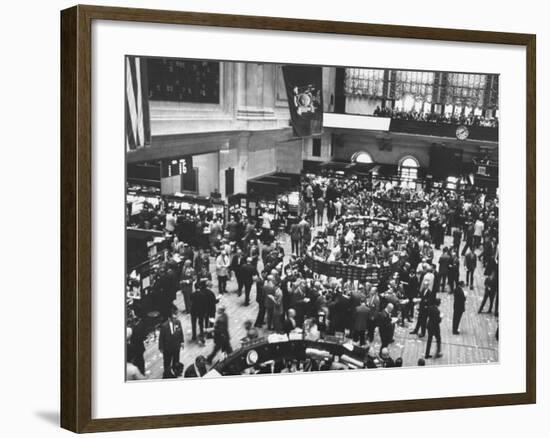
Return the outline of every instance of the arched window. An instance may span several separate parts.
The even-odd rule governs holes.
[[[399,167],[399,173],[402,187],[414,188],[416,184],[415,181],[417,179],[418,173],[419,164],[415,157],[408,156],[403,158],[400,162]]]
[[[372,163],[374,162],[370,154],[366,152],[360,152],[355,154],[354,154],[352,158],[352,162],[361,163]]]

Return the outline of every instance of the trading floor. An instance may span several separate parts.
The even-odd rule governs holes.
[[[459,335],[453,335],[451,327],[453,308],[453,295],[442,291],[437,295],[441,300],[440,310],[442,315],[441,332],[443,357],[436,359],[426,359],[426,365],[448,365],[489,363],[498,361],[498,341],[495,336],[499,320],[492,314],[478,312],[484,293],[484,280],[482,264],[478,260],[478,267],[475,271],[474,289],[464,288],[467,292],[466,309],[461,322]],[[227,289],[230,293],[220,296],[220,305],[224,305],[229,318],[229,329],[232,347],[237,350],[246,334],[244,326],[245,321],[256,319],[258,308],[255,298],[255,286],[253,286],[250,306],[244,306],[244,296],[238,297],[236,293],[231,292],[237,288],[235,278],[228,282]],[[393,343],[389,345],[390,356],[394,359],[402,357],[404,367],[417,365],[419,359],[424,357],[426,346],[426,337],[422,338],[410,333],[414,327],[415,320],[404,327],[396,324]],[[192,363],[197,355],[206,355],[212,351],[213,345],[212,339],[207,339],[205,346],[191,340],[191,328],[190,315],[182,312],[179,317],[184,331],[185,343],[180,358],[186,369]],[[146,350],[144,355],[147,379],[161,379],[163,374],[163,359],[157,345],[157,333],[151,333],[145,341]],[[287,256],[291,253],[289,236],[283,233],[279,238]],[[213,289],[217,296],[217,282],[215,276],[214,260],[211,256],[211,271],[213,275]],[[183,297],[179,291],[175,303],[180,310],[184,310]],[[380,339],[377,329],[374,342],[376,351],[380,348]],[[460,279],[465,280],[464,263],[461,263]],[[434,262],[439,259],[441,251],[434,249]],[[452,238],[447,236],[444,244],[451,244]],[[265,329],[260,329],[260,335],[267,333]],[[215,360],[222,357],[222,352]]]

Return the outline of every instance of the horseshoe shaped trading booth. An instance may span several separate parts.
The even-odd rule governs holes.
[[[241,347],[216,364],[204,377],[212,377],[228,375],[257,374],[267,374],[288,372],[289,367],[294,366],[296,371],[320,371],[332,369],[360,369],[366,367],[367,349],[354,345],[335,336],[327,336],[323,339],[312,339],[304,338],[302,333],[292,333],[288,335],[280,335],[276,334],[243,343]]]

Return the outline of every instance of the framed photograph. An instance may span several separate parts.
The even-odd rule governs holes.
[[[402,26],[86,6],[76,6],[61,12],[61,218],[62,287],[61,292],[61,426],[76,433],[536,403],[535,264],[535,110],[535,35]]]

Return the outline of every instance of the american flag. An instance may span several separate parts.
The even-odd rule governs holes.
[[[150,145],[151,134],[150,129],[149,103],[148,98],[147,68],[146,59],[133,56],[126,56],[126,96],[125,100],[126,126],[126,150],[129,151]]]

